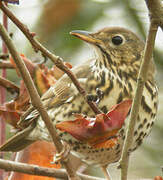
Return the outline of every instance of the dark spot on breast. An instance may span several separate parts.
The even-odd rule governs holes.
[[[146,97],[142,96],[141,104],[144,110],[148,113],[150,113],[152,111],[150,107],[148,105],[145,100],[145,98]]]
[[[152,113],[151,112],[151,117],[152,119],[155,118],[156,114]]]
[[[104,106],[100,109],[105,113],[109,112],[108,111],[106,107],[107,106]]]
[[[141,123],[138,127],[139,130],[143,128],[143,125]]]
[[[132,86],[130,82],[128,82],[128,87],[130,92],[131,91],[132,93],[133,89]]]
[[[62,137],[63,135],[63,133],[60,133],[59,136]]]
[[[117,100],[117,104],[118,104],[122,101],[123,97],[123,95],[121,91]]]
[[[138,144],[139,147],[142,143],[142,139],[140,139],[137,144]]]
[[[144,133],[143,138],[148,134],[146,133]]]
[[[119,154],[121,151],[122,150],[118,150],[116,153],[116,155],[120,155]]]
[[[144,134],[144,132],[142,131],[139,136],[140,139]]]
[[[122,84],[120,80],[119,79],[118,77],[116,80],[116,81],[119,86],[119,88],[122,88]]]
[[[121,138],[124,140],[125,140],[125,135]]]
[[[126,87],[124,85],[124,94],[125,96],[129,96],[129,94]]]
[[[150,123],[148,123],[146,127],[148,129],[150,127]]]
[[[154,106],[157,110],[157,104],[159,103],[155,102],[154,101]]]
[[[120,133],[121,136],[124,135],[124,129],[121,129],[119,133]]]
[[[147,81],[145,84],[145,86],[151,96],[152,101],[154,97],[153,95],[153,91],[151,87],[149,85]]]
[[[110,95],[109,94],[113,88],[113,82],[114,81],[110,80],[109,88],[108,86],[106,90],[106,95]]]
[[[144,126],[147,122],[147,119],[145,118],[143,122]]]
[[[69,144],[72,144],[72,140],[70,139],[68,140]]]
[[[99,66],[102,70],[102,62],[100,60],[99,65]]]
[[[128,72],[127,74],[124,70],[122,73],[122,78],[123,78],[127,81],[129,77]]]
[[[97,88],[102,87],[105,85],[105,71],[102,71],[101,76],[100,84],[97,85]]]
[[[152,120],[151,127],[152,127],[154,123]]]
[[[72,150],[76,151],[80,148],[77,146],[76,146],[72,148],[74,149]]]
[[[119,149],[120,145],[121,144],[117,144],[116,149],[117,151]]]
[[[105,151],[104,150],[104,148],[101,148],[101,152]]]
[[[135,137],[138,133],[136,130],[134,133],[134,135]]]
[[[86,146],[82,146],[83,149],[86,149]]]
[[[88,91],[91,91],[96,88],[95,87],[94,85],[90,85],[88,89],[90,90]]]
[[[137,120],[139,123],[140,119],[140,116],[138,115]]]

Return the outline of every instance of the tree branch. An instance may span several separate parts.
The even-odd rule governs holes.
[[[0,69],[5,69],[5,68],[9,69],[13,69],[14,68],[12,64],[9,62],[5,62],[7,61],[0,60]]]
[[[55,127],[54,128],[53,124],[41,101],[37,91],[35,87],[31,77],[24,63],[21,59],[17,52],[12,40],[9,36],[6,31],[0,23],[0,33],[4,42],[5,42],[16,64],[25,83],[31,99],[32,104],[39,112],[42,118],[45,123],[50,135],[51,135],[53,141],[58,152],[62,151],[62,144],[60,141],[58,136],[57,135]],[[71,179],[77,180],[78,178],[72,168],[70,161],[69,160],[66,162],[62,162],[62,163],[66,169],[68,174]]]
[[[159,0],[145,0],[147,6],[149,11],[149,16],[151,20],[152,18],[152,22],[153,20],[157,25],[161,27],[162,31],[163,29],[163,6],[161,1]]]
[[[20,90],[18,86],[13,83],[5,78],[4,78],[0,76],[0,86],[4,87],[5,88],[11,93],[16,93],[14,92],[19,93],[19,89]]]
[[[138,114],[140,105],[141,105],[141,100],[145,82],[146,82],[148,73],[148,69],[150,62],[150,61],[152,58],[152,53],[153,51],[156,34],[158,27],[155,23],[156,22],[151,21],[147,39],[146,42],[145,48],[144,57],[142,61],[138,77],[137,86],[136,91],[131,110],[129,121],[129,125],[128,129],[126,133],[126,136],[123,148],[122,155],[120,162],[121,174],[121,180],[127,180],[127,174],[129,158],[129,150],[131,146],[133,141],[134,129]]]
[[[31,165],[24,163],[17,162],[13,161],[5,160],[0,159],[0,167],[5,170],[8,171],[14,171],[22,173],[30,174],[32,175],[45,176],[58,178],[65,179],[63,180],[68,179],[68,177],[66,171],[62,169],[58,169],[42,167],[35,165]],[[97,178],[92,176],[84,175],[80,173],[78,173],[82,180],[105,180],[102,178]]]
[[[97,114],[102,113],[98,108],[96,104],[97,103],[91,102],[93,101],[88,101],[86,91],[81,86],[77,79],[70,69],[63,64],[63,60],[60,57],[53,54],[44,47],[34,38],[35,34],[35,33],[30,32],[28,28],[24,24],[20,22],[18,18],[14,16],[14,14],[10,11],[8,7],[6,6],[0,1],[0,8],[13,22],[23,33],[30,42],[31,43],[33,47],[36,52],[41,51],[44,56],[49,58],[55,65],[67,74],[74,84],[78,90],[81,95],[85,98],[85,100],[96,115]]]

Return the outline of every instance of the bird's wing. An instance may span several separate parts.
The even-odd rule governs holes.
[[[64,74],[56,83],[54,86],[50,87],[48,91],[44,93],[42,97],[41,96],[41,100],[45,108],[48,109],[57,107],[62,104],[68,102],[69,102],[74,98],[72,97],[78,93],[78,91],[74,85],[71,80],[67,75],[68,74]],[[73,74],[76,76],[81,85],[85,86],[84,85],[86,81],[88,76],[90,76],[91,71],[90,66],[91,61],[92,63],[92,59],[87,61],[81,65],[77,66],[72,69]],[[30,106],[29,113],[25,114],[27,115],[22,117],[18,124],[21,126],[25,126],[22,124],[27,124],[27,120],[28,122],[38,117],[39,116],[39,112],[36,110],[34,110],[32,106]]]

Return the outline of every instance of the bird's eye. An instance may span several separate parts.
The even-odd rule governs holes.
[[[114,36],[112,39],[112,43],[115,45],[119,45],[123,43],[123,38],[122,37],[117,35],[118,36]]]

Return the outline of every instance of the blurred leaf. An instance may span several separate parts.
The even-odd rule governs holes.
[[[18,163],[19,162],[33,164],[46,167],[58,169],[62,166],[59,164],[51,164],[51,163],[53,160],[53,156],[55,155],[56,151],[54,146],[53,143],[51,143],[44,141],[38,141],[34,143],[21,152],[17,154]],[[15,172],[11,174],[10,180],[52,180],[56,179],[54,178],[42,176],[31,175]]]
[[[13,4],[19,4],[19,0],[2,0],[2,1]]]

